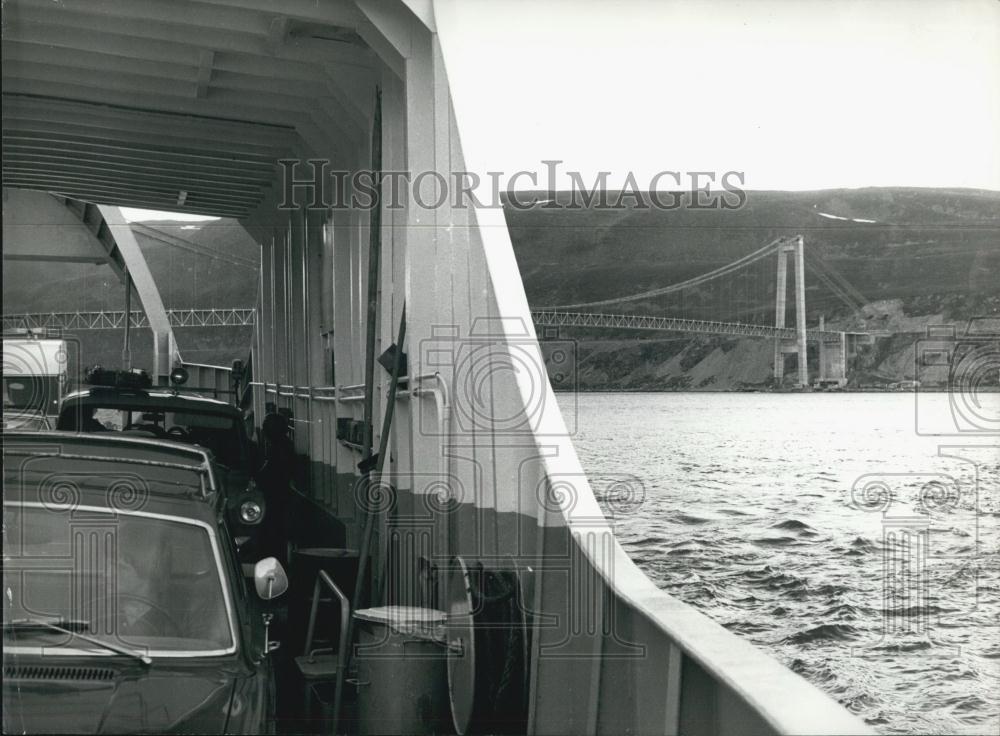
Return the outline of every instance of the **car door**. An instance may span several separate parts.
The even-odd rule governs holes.
[[[261,701],[258,705],[262,716],[262,722],[258,724],[261,733],[273,732],[276,706],[276,687],[272,657],[266,650],[266,637],[263,606],[246,579],[252,576],[252,569],[249,563],[241,563],[238,549],[224,519],[219,520],[219,538],[222,544],[227,577],[232,581],[233,598],[239,620],[241,654],[252,671],[251,677],[256,682],[245,691],[257,693]]]

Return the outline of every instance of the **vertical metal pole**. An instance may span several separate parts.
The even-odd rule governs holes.
[[[787,251],[784,243],[780,242],[777,251],[778,258],[777,267],[777,277],[775,311],[775,327],[781,329],[785,328],[787,280]],[[784,359],[782,349],[782,337],[778,335],[775,339],[774,358],[774,377],[777,383],[781,383],[784,373]]]
[[[796,322],[797,329],[798,377],[799,387],[808,387],[807,343],[804,275],[804,239],[800,234],[795,241]]]
[[[281,230],[281,334],[283,345],[283,358],[285,375],[284,384],[296,383],[292,376],[292,337],[290,333],[295,330],[295,319],[289,306],[291,302],[291,289],[292,279],[289,273],[292,267],[291,251],[292,235],[292,215],[290,215]],[[281,404],[281,388],[279,385],[275,400],[275,404]],[[289,399],[289,408],[292,400]]]
[[[258,296],[256,304],[255,327],[255,341],[251,354],[251,371],[256,373],[258,383],[266,380],[267,375],[266,364],[267,349],[263,337],[263,326],[267,313],[264,301],[264,276],[266,265],[264,258],[265,243],[259,243],[260,251],[258,273]],[[259,389],[255,388],[251,389],[251,393],[255,422],[262,422],[264,415],[264,408],[266,400],[266,385],[261,384]]]
[[[378,305],[381,243],[381,206],[380,187],[381,165],[381,90],[376,88],[376,95],[372,136],[372,163],[373,187],[375,199],[370,212],[370,244],[368,270],[367,299],[367,324],[365,364],[364,439],[363,461],[369,459],[372,453],[373,435],[374,374]]]
[[[285,363],[285,376],[288,384],[295,385],[294,373],[296,332],[297,328],[294,307],[294,283],[293,221],[294,215],[290,214],[284,228],[283,249],[283,304]],[[294,412],[294,389],[288,400],[288,408]]]
[[[122,358],[122,365],[125,370],[131,370],[132,364],[132,359],[130,347],[131,311],[132,277],[130,273],[126,268],[125,292],[124,340],[121,358]]]
[[[275,384],[279,383],[279,363],[277,347],[277,329],[276,312],[277,308],[275,296],[276,282],[276,260],[277,240],[272,227],[269,252],[270,266],[269,272],[270,292],[270,322],[269,326],[270,334],[270,356],[271,378]],[[276,395],[273,403],[277,406],[278,399]],[[265,392],[265,405],[266,403],[266,390]]]
[[[295,383],[307,387],[315,385],[312,375],[311,350],[311,341],[313,337],[311,322],[308,264],[311,233],[311,224],[308,210],[303,210],[301,221],[302,234],[300,254],[301,298],[302,338],[303,342],[302,349],[303,358],[301,362],[300,377]],[[305,428],[305,437],[301,432],[297,435],[312,459],[316,459],[314,431],[316,426],[313,420],[313,406],[310,389],[307,398],[301,396],[297,399],[300,405],[304,405],[305,421],[301,426]],[[311,471],[309,477],[309,489],[310,497],[314,498],[317,491],[315,473]]]
[[[404,301],[400,322],[384,417],[380,437],[380,445],[374,460],[374,468],[370,467],[370,463],[363,463],[364,473],[359,482],[365,485],[361,491],[368,499],[371,504],[377,504],[381,490],[372,491],[370,483],[381,483],[381,478],[388,451],[389,436],[394,414],[406,334],[406,305]],[[365,512],[365,524],[359,554],[358,570],[352,602],[352,610],[358,610],[363,604],[366,594],[365,587],[375,520],[378,511],[369,507]],[[350,665],[352,651],[349,647],[342,667],[338,668],[338,691]],[[349,623],[348,634],[344,641],[353,644],[353,616]],[[339,695],[334,709],[339,713]]]

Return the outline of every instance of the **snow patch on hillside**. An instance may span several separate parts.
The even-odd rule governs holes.
[[[877,220],[860,218],[853,218],[845,217],[823,212],[816,212],[819,216],[830,219],[866,224],[874,224],[878,222]]]

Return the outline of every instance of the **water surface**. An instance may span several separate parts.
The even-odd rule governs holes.
[[[919,437],[913,394],[806,394],[596,393],[558,396],[563,413],[576,416],[575,445],[598,497],[622,493],[616,480],[642,484],[643,502],[637,506],[614,505],[616,535],[639,566],[663,589],[695,606],[807,678],[884,733],[1000,733],[1000,453],[986,436]],[[921,395],[923,418],[947,430],[948,395]],[[1000,393],[979,398],[1000,403]]]

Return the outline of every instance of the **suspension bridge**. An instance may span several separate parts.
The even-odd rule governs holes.
[[[775,346],[773,376],[779,383],[784,379],[785,355],[796,354],[797,386],[809,385],[807,355],[809,342],[817,343],[819,359],[818,381],[845,385],[848,359],[859,343],[871,342],[876,333],[861,331],[827,330],[822,316],[815,327],[806,326],[806,269],[831,294],[856,314],[867,301],[851,284],[817,255],[809,256],[802,237],[782,237],[724,266],[671,285],[607,299],[548,307],[531,311],[536,326],[664,331],[774,340]],[[9,314],[3,316],[3,330],[92,330],[125,328],[125,310]],[[171,327],[227,327],[254,326],[256,319],[255,308],[216,308],[212,309],[166,309]],[[602,308],[636,302],[653,303],[670,315],[608,312]],[[133,328],[149,327],[145,311],[130,309],[128,325]],[[704,318],[708,315],[732,314],[735,318],[726,320]],[[793,299],[788,299],[789,280],[794,283]],[[793,322],[786,319],[789,306],[794,310]],[[789,261],[793,277],[789,279]]]
[[[857,315],[868,301],[842,275],[819,256],[806,250],[803,236],[783,236],[725,265],[674,284],[601,300],[551,306],[534,310],[531,317],[537,326],[651,330],[770,339],[774,341],[773,376],[779,384],[784,380],[785,355],[796,354],[796,386],[809,386],[808,342],[818,344],[818,382],[825,384],[846,385],[848,359],[859,343],[872,341],[876,333],[861,331],[827,330],[823,315],[813,329],[806,325],[806,271],[815,278],[822,299],[834,299],[846,305],[852,314]],[[667,314],[612,313],[605,308],[636,302],[644,303],[647,311]],[[790,281],[795,288],[791,299],[787,298]],[[794,311],[793,321],[788,319],[789,306]],[[719,315],[731,315],[730,319],[719,319]]]

